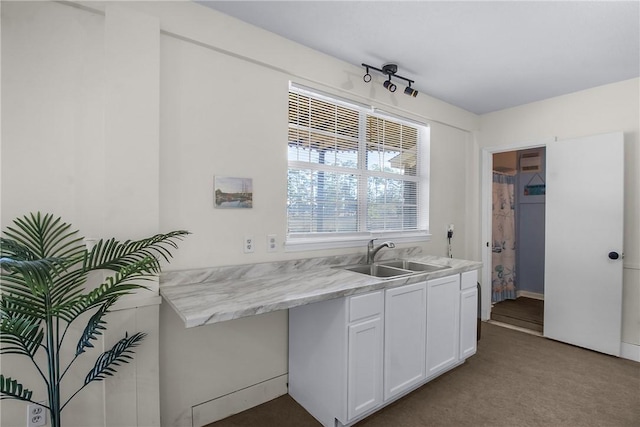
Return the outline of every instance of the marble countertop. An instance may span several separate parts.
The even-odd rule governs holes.
[[[451,267],[443,270],[393,278],[380,278],[349,271],[340,267],[364,262],[363,255],[316,258],[288,261],[166,272],[160,276],[160,294],[180,316],[188,328],[289,308],[335,298],[382,289],[395,287],[482,268],[481,262],[425,255],[421,255],[417,248],[388,251],[377,262],[398,258]]]

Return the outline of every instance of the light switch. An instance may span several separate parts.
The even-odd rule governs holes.
[[[267,235],[267,252],[277,252],[278,249],[277,244],[277,235],[275,234],[269,234],[271,235]]]

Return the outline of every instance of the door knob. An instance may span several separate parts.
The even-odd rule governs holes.
[[[617,260],[619,258],[619,254],[617,252],[613,251],[611,252],[609,252],[608,257],[612,260]]]

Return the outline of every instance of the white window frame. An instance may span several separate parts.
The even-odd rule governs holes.
[[[419,191],[418,196],[418,230],[340,232],[314,233],[297,233],[291,234],[287,232],[284,246],[286,252],[357,247],[365,246],[370,239],[391,239],[396,243],[405,243],[429,241],[431,236],[429,232],[429,192],[430,126],[426,123],[411,120],[374,107],[351,101],[291,83],[290,90],[336,104],[358,109],[364,114],[379,117],[383,119],[416,127],[424,132],[420,137],[419,157],[420,165],[419,169],[420,173],[417,179]],[[298,169],[332,171],[346,173],[344,168],[316,164],[304,161],[288,160],[288,169]],[[359,224],[366,224],[367,185],[359,185],[358,201],[360,205],[359,214]],[[379,172],[374,175],[394,179],[403,179],[408,177],[390,173]],[[359,143],[359,156],[365,156],[364,142],[365,138],[361,136]],[[372,175],[360,175],[361,169],[353,169],[354,174],[365,178]],[[358,159],[359,166],[364,164],[363,159]],[[360,136],[364,134],[364,128],[360,130]],[[364,120],[360,120],[362,128]]]

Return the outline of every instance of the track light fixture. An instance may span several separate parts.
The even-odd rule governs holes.
[[[366,72],[363,77],[364,82],[369,83],[372,79],[372,75],[368,72],[372,69],[388,76],[387,80],[383,82],[383,87],[391,92],[396,92],[397,86],[391,81],[392,77],[400,79],[406,81],[408,84],[404,91],[405,94],[413,97],[417,97],[418,91],[412,88],[411,85],[414,81],[402,76],[396,74],[398,69],[397,64],[390,63],[383,65],[381,69],[375,67],[364,63],[361,65],[366,68]]]

